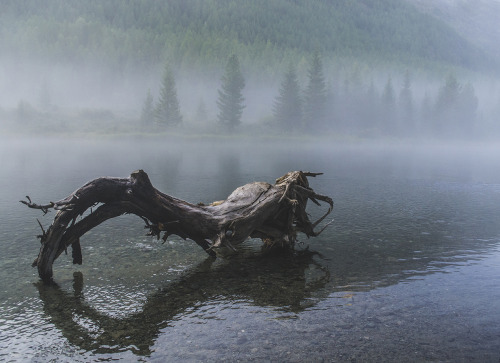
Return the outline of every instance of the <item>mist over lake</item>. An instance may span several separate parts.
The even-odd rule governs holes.
[[[305,143],[291,148],[288,142],[244,140],[166,140],[146,138],[102,139],[19,139],[2,139],[0,157],[2,168],[0,207],[3,220],[1,229],[0,350],[3,359],[88,361],[110,359],[158,361],[185,360],[364,360],[379,361],[424,360],[457,361],[464,360],[497,361],[500,330],[499,287],[500,249],[500,180],[498,147],[493,145],[409,145]],[[270,181],[293,169],[325,173],[309,181],[315,190],[334,199],[333,223],[317,238],[300,237],[295,253],[264,254],[258,240],[248,240],[234,253],[226,251],[213,263],[195,243],[172,236],[165,244],[145,235],[143,220],[129,214],[107,221],[82,237],[83,265],[72,265],[70,256],[62,255],[54,265],[54,286],[43,285],[31,265],[39,250],[37,217],[45,228],[51,223],[54,212],[44,215],[17,202],[27,194],[39,204],[63,198],[89,180],[103,175],[124,177],[140,167],[147,171],[156,189],[193,203],[224,199],[234,189],[250,181]],[[312,204],[307,209],[314,216],[325,211]]]
[[[0,360],[11,362],[91,362],[115,360],[149,362],[247,361],[266,362],[500,362],[500,51],[499,0],[379,0],[375,1],[285,0],[133,0],[79,1],[55,0],[1,0],[0,9]],[[155,217],[151,209],[129,207],[137,189],[128,189],[125,204],[94,204],[82,218],[58,224],[72,248],[61,253],[49,274],[38,271],[49,258],[33,261],[52,247],[46,232],[55,217],[55,204],[95,178],[110,177],[147,180],[144,170],[154,187],[184,205],[207,213],[185,225],[171,218]],[[254,226],[242,218],[205,228],[204,217],[213,214],[214,203],[244,215],[231,199],[223,202],[235,189],[252,182],[271,183],[292,170],[323,174],[307,178],[322,205],[317,206],[311,196],[304,179],[274,196],[279,208],[265,214],[262,230],[253,230],[267,244],[292,244],[298,227],[312,237],[310,225],[328,210],[328,196],[334,200],[333,212],[312,230],[323,232],[311,239],[299,233],[293,250],[262,248],[262,241],[237,232]],[[115,207],[143,215],[124,214],[93,227],[76,242],[84,224],[117,214],[105,214]],[[250,204],[261,211],[267,207],[267,191],[283,190],[260,183],[246,189],[266,200]],[[223,241],[237,242],[236,251],[222,246],[213,260],[202,250]],[[193,237],[201,244],[172,234],[165,240],[145,235],[162,231]],[[73,264],[73,255],[81,242],[83,265]],[[51,210],[26,208],[32,204],[49,205]],[[309,202],[304,214],[302,197]]]

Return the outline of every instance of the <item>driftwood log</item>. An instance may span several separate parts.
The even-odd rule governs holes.
[[[200,203],[195,205],[163,193],[154,188],[147,174],[142,169],[134,172],[127,178],[115,178],[105,177],[94,179],[61,200],[43,205],[33,203],[27,195],[27,201],[20,201],[31,208],[39,209],[46,213],[51,209],[57,210],[54,220],[46,231],[39,222],[42,229],[40,253],[33,263],[38,269],[39,276],[46,283],[51,283],[53,274],[52,264],[68,246],[72,247],[73,264],[82,264],[80,237],[90,230],[106,220],[127,213],[135,214],[144,220],[149,235],[161,237],[165,240],[171,235],[177,235],[184,239],[191,239],[199,245],[210,255],[216,257],[216,248],[225,247],[232,249],[249,238],[259,238],[268,246],[286,246],[293,247],[298,231],[308,236],[317,236],[324,228],[315,232],[316,227],[332,211],[333,203],[331,198],[318,194],[309,186],[307,178],[322,174],[298,171],[290,172],[277,179],[274,185],[263,182],[254,182],[240,187],[231,193],[227,199],[207,205]],[[311,222],[306,211],[308,199],[320,206],[319,200],[325,202],[329,205],[327,212],[315,222]]]

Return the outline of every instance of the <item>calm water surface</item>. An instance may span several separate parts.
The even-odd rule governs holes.
[[[121,359],[125,361],[365,361],[459,361],[498,362],[500,358],[500,172],[500,153],[496,147],[420,146],[345,146],[308,144],[303,146],[239,143],[137,139],[84,141],[80,140],[1,140],[0,145],[0,215],[0,361],[97,361]],[[193,242],[173,237],[165,243],[144,236],[143,221],[133,215],[114,218],[82,237],[83,266],[71,265],[71,257],[62,255],[54,265],[55,286],[43,286],[31,264],[40,246],[35,236],[40,233],[36,218],[47,228],[54,216],[26,208],[18,202],[26,195],[41,203],[61,199],[91,179],[104,175],[125,177],[140,167],[146,171],[157,189],[191,202],[221,200],[237,187],[251,181],[271,181],[293,169],[326,173],[309,182],[317,192],[331,196],[335,202],[332,223],[321,236],[307,240],[304,235],[295,253],[269,255],[261,252],[259,241],[248,240],[235,255],[228,252],[214,262]],[[312,205],[308,209],[314,217],[325,210]]]

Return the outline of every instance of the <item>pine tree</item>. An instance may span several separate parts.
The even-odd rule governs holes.
[[[277,125],[284,130],[290,131],[291,130],[296,130],[301,126],[302,118],[302,102],[300,94],[300,87],[298,81],[296,72],[294,67],[290,66],[284,77],[283,81],[280,88],[279,93],[275,101],[274,108],[274,115]]]
[[[150,89],[148,89],[148,92],[144,101],[144,102],[141,114],[141,122],[143,126],[149,126],[153,123],[155,116],[154,104],[154,100],[152,95]]]
[[[430,135],[433,131],[434,119],[433,104],[430,95],[426,91],[421,103],[420,111],[418,120],[417,131],[421,134],[426,135]]]
[[[435,131],[438,136],[451,136],[457,132],[457,110],[462,87],[453,73],[449,73],[447,77],[444,85],[440,88],[435,105],[435,118],[434,123]]]
[[[475,93],[473,85],[469,82],[463,86],[459,96],[458,102],[457,113],[458,113],[457,118],[460,124],[456,125],[461,129],[457,132],[463,136],[470,136],[474,131],[476,121],[478,105],[478,99]]]
[[[394,135],[398,133],[398,127],[396,124],[395,110],[396,102],[394,88],[392,82],[392,78],[389,76],[383,91],[382,98],[382,128],[387,134]]]
[[[371,80],[368,86],[364,92],[363,91],[364,96],[362,102],[363,107],[360,107],[360,112],[364,121],[364,125],[367,135],[375,135],[379,133],[380,117],[380,97],[376,88],[373,80]]]
[[[175,80],[172,72],[168,64],[165,69],[158,102],[156,106],[155,115],[158,123],[167,126],[176,126],[182,122],[182,117],[177,96]]]
[[[462,86],[457,80],[454,75],[450,74],[447,78],[443,87],[441,87],[436,103],[436,129],[440,136],[457,137],[469,137],[473,134],[474,130],[478,105],[478,100],[475,94],[474,88],[470,82]]]
[[[364,113],[367,105],[366,102],[362,76],[359,65],[355,64],[346,76],[344,81],[345,99],[340,102],[346,103],[344,107],[347,111],[345,120],[348,124],[348,129],[352,131],[362,131],[364,134],[370,127],[369,121],[372,119]],[[359,106],[363,104],[363,108]]]
[[[436,103],[436,113],[446,113],[447,111],[455,106],[458,100],[461,89],[461,86],[454,74],[450,73],[447,77],[444,84],[440,89]]]
[[[304,117],[306,123],[306,127],[310,129],[317,130],[324,126],[326,100],[327,92],[325,79],[323,73],[323,65],[319,53],[315,52],[312,59],[311,66],[308,72],[308,76],[309,80],[307,88],[305,92]]]
[[[410,76],[408,71],[406,71],[404,79],[403,84],[399,97],[399,106],[401,123],[404,130],[403,132],[410,135],[414,133],[415,129],[414,113],[413,98],[411,87],[411,81]]]
[[[239,61],[236,55],[231,55],[225,68],[225,72],[221,79],[222,83],[221,89],[218,90],[218,98],[217,103],[219,110],[218,119],[221,125],[222,125],[230,131],[233,131],[235,127],[241,123],[241,118],[244,107],[244,98],[242,94],[242,91],[245,85],[245,81],[241,71]]]

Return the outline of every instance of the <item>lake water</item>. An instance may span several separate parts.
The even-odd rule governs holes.
[[[490,146],[401,145],[397,146],[316,144],[294,145],[298,140],[260,142],[219,140],[132,139],[68,140],[44,139],[0,140],[0,360],[5,361],[180,361],[389,361],[500,362],[500,149]],[[317,239],[301,237],[295,253],[263,254],[258,241],[251,240],[238,247],[238,253],[227,253],[213,262],[197,244],[172,236],[166,243],[145,236],[144,222],[135,216],[124,216],[108,221],[82,237],[83,266],[71,265],[71,256],[62,255],[54,264],[55,286],[43,286],[31,264],[39,249],[37,217],[46,228],[55,214],[28,209],[17,201],[28,195],[38,204],[61,199],[88,181],[100,176],[125,177],[138,168],[145,170],[158,190],[194,203],[224,199],[234,188],[252,181],[271,181],[293,169],[325,173],[309,181],[317,192],[334,198],[333,222]],[[309,205],[310,214],[319,216],[326,209]]]

